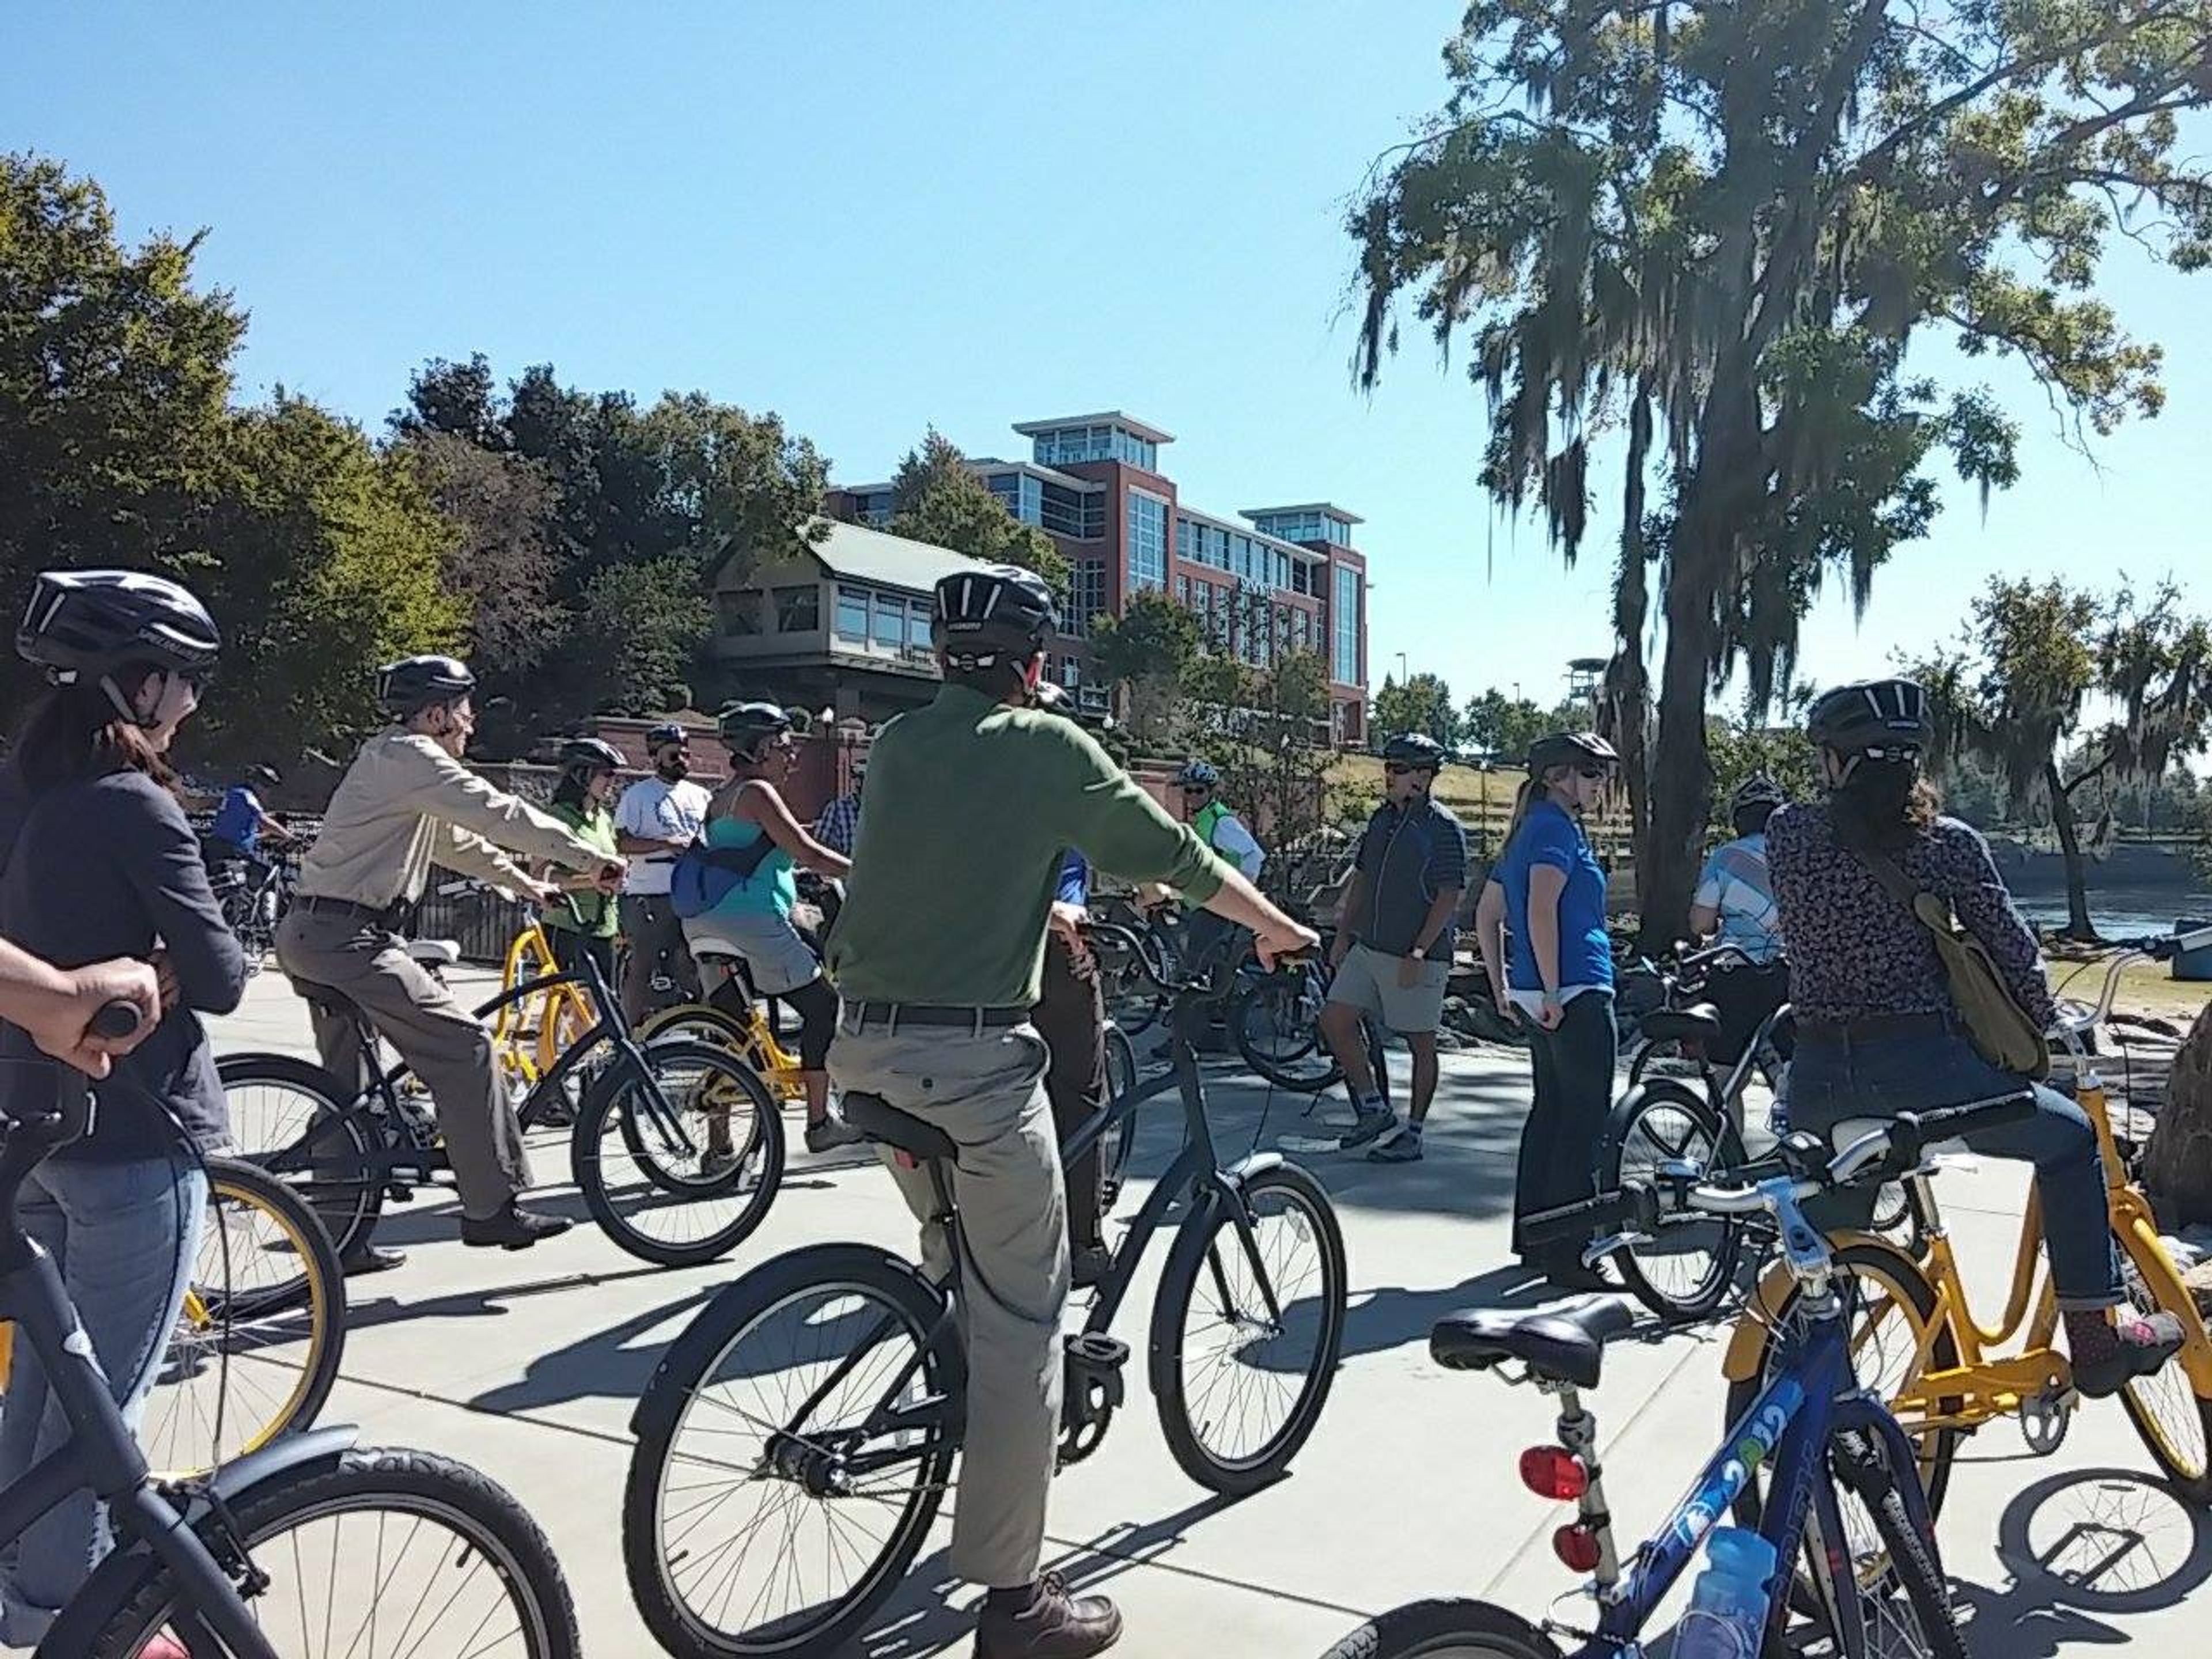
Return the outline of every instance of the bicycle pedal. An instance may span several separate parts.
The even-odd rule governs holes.
[[[392,1182],[386,1185],[386,1194],[387,1201],[397,1203],[410,1203],[415,1194],[415,1189],[411,1185],[399,1182]]]
[[[2047,1391],[2023,1398],[2019,1404],[2019,1423],[2022,1437],[2030,1451],[2039,1456],[2047,1456],[2059,1449],[2066,1438],[2079,1395],[2070,1388],[2063,1390]]]
[[[1126,1398],[1122,1372],[1131,1352],[1127,1343],[1102,1332],[1084,1331],[1069,1337],[1065,1344],[1066,1392],[1069,1410],[1094,1411],[1101,1407],[1109,1411],[1119,1407]]]

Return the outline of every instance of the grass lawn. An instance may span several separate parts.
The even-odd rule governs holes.
[[[2184,982],[2172,980],[2166,963],[2136,962],[2123,969],[2115,1006],[2118,1011],[2166,1018],[2186,1024],[2212,1000],[2212,982]],[[2045,960],[2052,985],[2061,994],[2087,1002],[2100,994],[2105,958],[2096,957],[2084,963],[2078,956],[2063,951],[2045,951]]]

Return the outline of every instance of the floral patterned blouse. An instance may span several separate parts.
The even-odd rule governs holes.
[[[1955,1011],[1941,959],[1927,931],[1857,858],[1836,844],[1826,805],[1797,805],[1778,811],[1768,825],[1768,860],[1790,970],[1791,1004],[1800,1023],[1836,1024],[1875,1016]],[[2018,1002],[2031,1017],[2048,1025],[2056,1012],[2035,937],[2016,910],[1983,837],[1968,824],[1944,817],[1893,857],[1914,884],[1948,899],[1962,925],[1983,943]]]

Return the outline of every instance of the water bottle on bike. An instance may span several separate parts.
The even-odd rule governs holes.
[[[1696,1580],[1689,1607],[1681,1620],[1673,1650],[1676,1659],[1750,1659],[1759,1652],[1769,1610],[1769,1583],[1776,1569],[1777,1553],[1771,1542],[1754,1532],[1729,1526],[1714,1528],[1707,1541],[1708,1567]]]

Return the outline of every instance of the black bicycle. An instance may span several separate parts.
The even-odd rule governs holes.
[[[950,1172],[958,1151],[942,1130],[871,1095],[846,1095],[847,1120],[927,1169],[955,1264],[945,1284],[886,1251],[858,1244],[823,1244],[787,1254],[750,1272],[708,1304],[665,1354],[631,1420],[639,1442],[629,1467],[622,1520],[625,1570],[641,1614],[664,1648],[684,1657],[828,1654],[859,1630],[905,1577],[939,1511],[968,1427],[960,1306],[972,1266]],[[1341,1232],[1326,1190],[1311,1175],[1268,1152],[1224,1166],[1212,1133],[1193,1044],[1235,981],[1234,966],[1218,963],[1195,980],[1158,981],[1172,1003],[1173,1066],[1112,1101],[1066,1142],[1072,1159],[1153,1097],[1177,1090],[1186,1121],[1184,1147],[1138,1210],[1080,1332],[1066,1339],[1060,1465],[1095,1452],[1123,1397],[1127,1346],[1109,1334],[1153,1236],[1181,1208],[1151,1322],[1149,1375],[1163,1431],[1179,1465],[1204,1487],[1241,1496],[1279,1479],[1312,1431],[1330,1389],[1344,1338],[1348,1274]]]
[[[287,850],[264,862],[233,852],[210,866],[210,885],[225,921],[240,943],[249,974],[258,974],[265,963],[277,927],[289,909],[296,889],[297,857]]]
[[[22,1185],[40,1162],[88,1130],[95,1103],[79,1076],[61,1091],[54,1114],[8,1121],[0,1146],[0,1316],[13,1323],[17,1364],[28,1346],[70,1428],[70,1439],[0,1494],[0,1540],[9,1545],[70,1495],[88,1489],[106,1504],[118,1540],[36,1650],[46,1659],[131,1659],[166,1632],[198,1659],[576,1659],[581,1645],[568,1589],[543,1532],[505,1490],[467,1466],[419,1451],[356,1448],[353,1428],[329,1427],[281,1440],[191,1480],[158,1482],[112,1399],[52,1260],[27,1237],[17,1211]],[[127,1004],[106,1010],[99,1026],[112,1035],[128,1034],[138,1017]]]
[[[768,1214],[786,1164],[784,1131],[775,1102],[762,1080],[726,1048],[698,1041],[638,1042],[625,1019],[619,999],[587,952],[573,969],[524,981],[477,1008],[478,1019],[563,984],[582,989],[594,1010],[594,1024],[540,1077],[518,1109],[526,1128],[565,1108],[572,1078],[584,1082],[569,1139],[573,1172],[595,1222],[625,1252],[661,1266],[692,1266],[720,1258],[744,1241]],[[299,988],[326,1016],[349,1018],[358,1026],[368,1084],[353,1091],[323,1067],[289,1054],[252,1051],[219,1058],[234,1141],[247,1157],[302,1189],[343,1255],[369,1239],[386,1199],[402,1201],[449,1167],[429,1102],[403,1061],[385,1060],[372,1023],[356,1004],[328,988]],[[448,941],[415,941],[409,950],[433,972],[453,963],[459,952]]]

